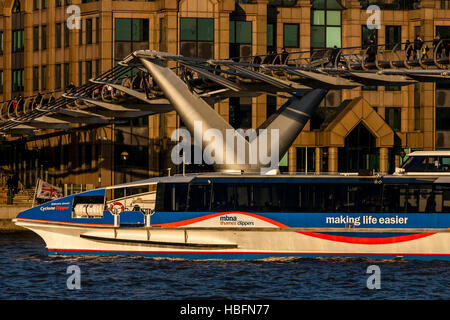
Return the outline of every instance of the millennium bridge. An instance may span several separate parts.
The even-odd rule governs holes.
[[[366,48],[357,47],[328,49],[309,51],[272,53],[265,55],[238,57],[220,60],[188,57],[150,50],[141,50],[133,52],[113,68],[78,87],[74,87],[61,94],[54,92],[0,102],[0,133],[7,135],[33,135],[36,130],[46,129],[71,130],[73,124],[96,125],[105,125],[126,119],[173,111],[177,112],[188,129],[193,133],[195,121],[203,121],[203,131],[212,128],[222,131],[233,129],[210,105],[231,97],[254,97],[265,94],[285,97],[289,100],[257,129],[278,129],[280,138],[279,154],[283,155],[294,141],[329,90],[350,89],[368,85],[382,86],[387,85],[405,86],[419,82],[450,83],[450,40],[443,39],[438,43],[424,42],[422,46],[428,50],[414,50],[413,43],[400,43],[394,46],[370,45]],[[217,169],[238,170],[260,170],[261,163],[254,166],[248,165],[240,166],[226,165]],[[247,154],[252,142],[245,140]]]

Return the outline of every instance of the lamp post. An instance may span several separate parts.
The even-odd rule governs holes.
[[[121,159],[123,163],[123,183],[126,183],[126,162],[128,158],[129,154],[127,153],[129,152],[123,151],[120,156],[121,156]]]

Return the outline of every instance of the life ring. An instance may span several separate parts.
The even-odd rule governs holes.
[[[115,202],[110,205],[109,211],[113,212],[114,214],[118,214],[117,213],[113,211],[114,207],[119,206],[120,208],[120,212],[118,212],[119,214],[123,212],[124,210],[124,205],[120,202]]]

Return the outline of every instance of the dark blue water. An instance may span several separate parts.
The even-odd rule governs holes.
[[[347,258],[301,259],[303,258],[268,260],[240,261],[160,259],[137,257],[105,257],[89,256],[77,257],[47,256],[44,242],[32,232],[15,232],[13,233],[0,233],[0,299],[131,299],[136,300],[147,299],[231,299],[236,300],[271,299],[282,300],[328,299],[450,299],[450,263],[439,261],[424,262],[412,261],[387,261]],[[77,265],[81,272],[81,288],[72,290],[67,289],[67,268],[71,265]],[[371,265],[377,265],[380,269],[380,289],[367,289],[368,276],[367,268]]]

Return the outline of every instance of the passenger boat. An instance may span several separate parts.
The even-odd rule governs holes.
[[[391,259],[450,260],[450,177],[434,172],[430,175],[395,174],[391,175],[284,175],[238,174],[208,173],[161,177],[88,191],[51,201],[22,212],[15,218],[15,223],[36,232],[45,241],[49,255],[131,255],[196,259],[255,259],[277,257],[361,257]]]

